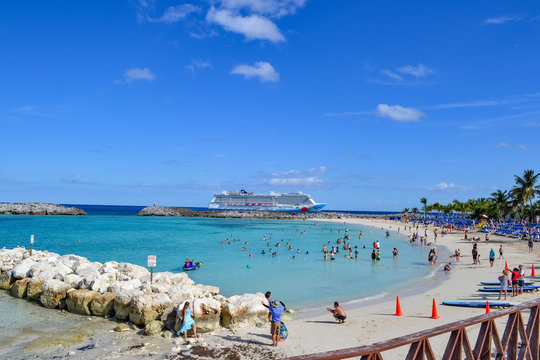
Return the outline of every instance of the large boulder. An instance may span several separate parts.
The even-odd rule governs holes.
[[[31,258],[27,258],[20,263],[14,268],[13,273],[13,277],[16,279],[22,279],[30,276],[31,272],[31,269],[34,264],[34,260]]]
[[[133,280],[125,281],[118,281],[111,284],[108,290],[108,291],[116,293],[126,292],[124,293],[132,292],[139,289],[140,288],[142,283],[139,279],[131,279]]]
[[[198,284],[193,287],[193,293],[195,298],[198,298],[211,297],[219,294],[219,287],[214,286],[210,286],[201,284]]]
[[[152,283],[150,286],[151,291],[155,293],[167,293],[167,292],[171,287],[170,283]]]
[[[27,289],[27,293],[26,295],[28,300],[33,301],[37,301],[39,300],[43,290],[43,287],[45,280],[38,278],[31,278],[28,284]]]
[[[111,281],[105,280],[100,277],[98,277],[91,282],[89,288],[94,291],[96,291],[102,294],[106,293],[109,289],[113,282]]]
[[[40,297],[40,301],[42,305],[48,308],[58,308],[56,307],[64,308],[65,304],[65,299],[67,295],[67,291],[70,289],[69,285],[62,281],[55,279],[45,281],[43,287],[43,291]]]
[[[10,292],[11,296],[18,298],[25,298],[27,293],[27,287],[30,280],[30,278],[26,278],[24,279],[18,280],[13,283],[10,289]]]
[[[164,327],[164,323],[162,321],[154,320],[153,320],[146,325],[144,330],[146,335],[152,336],[160,334]]]
[[[170,307],[166,309],[165,309],[163,313],[160,318],[161,321],[165,323],[165,328],[169,330],[173,330],[175,327],[176,322],[177,318],[177,308],[175,307]]]
[[[261,304],[264,299],[264,295],[260,293],[255,294],[250,294],[238,295],[228,298],[226,302],[222,304],[222,325],[230,329],[234,329],[239,327],[255,325],[262,322],[264,323],[268,321],[268,309]]]
[[[193,286],[188,285],[184,285],[181,283],[173,285],[168,291],[167,294],[175,304],[185,300],[193,300],[194,298],[193,290]]]
[[[72,268],[62,263],[57,263],[54,268],[55,274],[54,278],[63,281],[67,275],[72,274],[73,272]]]
[[[96,270],[90,270],[86,272],[85,271],[82,275],[78,275],[82,278],[79,284],[79,288],[84,289],[90,289],[93,282],[100,277],[101,274]]]
[[[45,280],[49,280],[54,278],[56,274],[56,272],[53,266],[47,261],[45,261],[35,262],[31,269],[30,276],[33,278],[39,278]]]
[[[128,320],[130,311],[130,303],[133,296],[133,293],[124,292],[120,292],[115,295],[114,301],[114,305],[115,317],[120,320]]]
[[[71,287],[74,288],[79,288],[80,285],[83,280],[83,278],[76,274],[72,273],[70,274],[65,276],[63,280],[66,283]]]
[[[72,313],[83,315],[91,315],[90,304],[94,298],[100,295],[99,293],[91,290],[83,289],[79,289],[68,292],[66,302],[68,311]]]
[[[114,273],[118,272],[117,268],[118,264],[116,261],[111,261],[104,263],[99,269],[100,273]]]
[[[203,298],[194,300],[193,305],[193,311],[192,315],[196,322],[197,326],[197,332],[203,333],[212,331],[216,330],[220,327],[221,309],[221,304],[219,301],[212,298]]]
[[[119,273],[126,275],[133,279],[136,278],[141,280],[148,281],[150,277],[150,273],[149,272],[146,268],[136,265],[128,263],[118,263],[117,265],[117,269]]]
[[[130,321],[138,325],[146,325],[151,321],[156,319],[163,314],[164,310],[174,305],[171,299],[165,294],[153,294],[151,295],[145,295],[134,297],[131,302],[130,307],[130,312],[129,317]]]
[[[0,274],[0,289],[5,290],[9,290],[15,279],[12,274],[12,270],[9,270],[11,271],[4,272]]]
[[[114,304],[115,294],[110,292],[106,292],[105,294],[99,295],[94,298],[90,304],[91,313],[96,316],[105,316],[114,315]]]

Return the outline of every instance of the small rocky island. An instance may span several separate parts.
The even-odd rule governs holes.
[[[403,214],[387,215],[359,214],[336,212],[291,212],[269,211],[252,211],[220,210],[197,211],[181,207],[148,206],[142,209],[137,216],[166,216],[189,217],[229,218],[271,219],[296,220],[303,220],[315,218],[320,219],[339,219],[362,218],[375,218],[388,219],[394,216],[400,216]]]
[[[69,207],[61,205],[49,203],[0,203],[0,214],[7,215],[86,215],[85,211],[81,209],[73,207]]]

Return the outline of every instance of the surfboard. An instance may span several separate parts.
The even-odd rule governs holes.
[[[494,286],[499,286],[500,284],[500,282],[481,282],[479,283],[483,285]],[[524,284],[525,286],[529,286],[533,284],[533,282],[525,282]]]
[[[486,306],[486,301],[483,301],[479,302],[444,302],[441,304],[451,306],[468,307],[481,308],[485,308]],[[506,307],[514,305],[508,302],[489,302],[490,307]]]

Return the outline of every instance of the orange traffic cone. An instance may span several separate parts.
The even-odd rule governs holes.
[[[509,271],[509,267],[508,266],[507,261],[505,261],[505,268],[508,272]]]
[[[438,319],[440,318],[437,313],[436,304],[435,298],[433,298],[432,313],[431,319]]]
[[[531,277],[536,277],[535,271],[534,264],[532,266]]]
[[[403,316],[403,314],[401,310],[399,299],[399,296],[397,296],[396,301],[396,314],[395,312],[394,316]]]
[[[490,311],[489,301],[486,301],[486,314],[491,312]]]

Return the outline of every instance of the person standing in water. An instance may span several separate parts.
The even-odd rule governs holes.
[[[397,248],[394,248],[393,253],[393,258],[396,259],[399,252]]]

